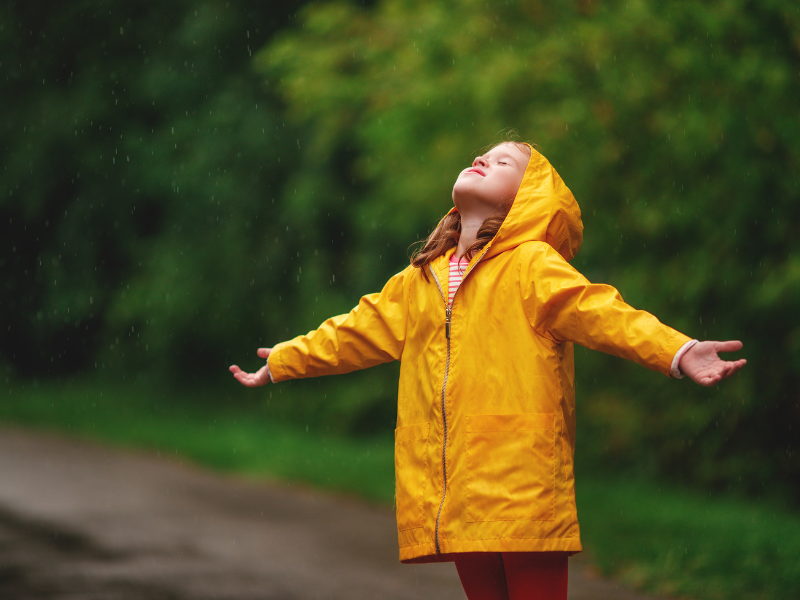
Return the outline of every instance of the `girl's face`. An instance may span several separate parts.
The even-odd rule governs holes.
[[[495,147],[482,156],[477,157],[469,168],[462,171],[459,175],[453,189],[453,201],[460,212],[479,206],[485,211],[494,209],[499,214],[505,215],[509,209],[518,190],[528,163],[529,157],[513,143],[504,143]]]

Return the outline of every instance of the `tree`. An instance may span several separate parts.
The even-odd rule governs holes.
[[[5,3],[0,13],[5,113],[0,158],[4,166],[0,180],[0,238],[3,248],[2,331],[0,353],[8,369],[20,377],[67,375],[106,367],[122,377],[139,371],[182,368],[195,378],[211,365],[224,371],[229,340],[249,328],[243,323],[261,316],[259,302],[270,285],[270,265],[262,241],[283,227],[267,218],[283,181],[292,146],[276,100],[266,93],[251,67],[252,52],[290,19],[300,2],[283,3],[280,9],[256,3],[244,8],[211,3],[143,1],[121,5],[103,0],[88,0],[43,10],[33,3]],[[281,322],[279,313],[265,319],[267,326]]]
[[[450,205],[449,190],[455,175],[497,131],[510,125],[533,138],[570,185],[583,208],[587,236],[575,264],[592,279],[616,284],[627,300],[691,335],[705,339],[742,337],[751,365],[734,381],[711,392],[669,382],[606,357],[579,352],[579,405],[584,461],[654,466],[661,473],[714,485],[761,489],[765,481],[785,481],[800,498],[793,430],[799,423],[800,328],[791,316],[800,308],[800,268],[797,238],[789,228],[800,216],[795,168],[800,152],[796,106],[800,52],[800,11],[787,2],[632,2],[548,4],[531,0],[497,5],[468,0],[437,2],[386,0],[367,10],[342,1],[313,4],[303,9],[300,26],[281,33],[255,57],[271,88],[281,92],[289,119],[302,131],[299,161],[292,174],[286,210],[304,214],[309,239],[326,239],[334,219],[351,245],[347,274],[368,289],[404,265],[402,249],[423,236]],[[302,285],[309,292],[324,285],[313,273]],[[309,256],[302,269],[317,262]]]

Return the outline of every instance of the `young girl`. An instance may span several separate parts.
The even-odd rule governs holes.
[[[529,144],[502,141],[476,160],[460,174],[452,190],[455,207],[444,217],[407,268],[391,278],[380,293],[364,296],[350,313],[328,319],[315,331],[257,352],[268,364],[252,374],[230,366],[237,381],[249,387],[296,378],[351,372],[393,360],[401,360],[395,452],[397,521],[401,562],[410,563],[454,561],[469,600],[567,599],[567,557],[581,551],[574,485],[575,416],[573,343],[626,358],[673,377],[687,376],[706,387],[736,372],[746,361],[722,361],[716,353],[741,350],[741,342],[698,342],[660,323],[653,315],[627,306],[612,286],[590,283],[569,264],[581,244],[583,227],[577,202],[551,164]]]

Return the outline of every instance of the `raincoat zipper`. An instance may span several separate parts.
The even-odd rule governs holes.
[[[435,549],[437,554],[441,554],[439,539],[439,532],[440,520],[445,500],[447,489],[446,455],[448,430],[447,425],[446,400],[446,390],[449,371],[451,344],[450,337],[452,313],[452,307],[455,297],[467,276],[488,251],[488,245],[472,266],[466,271],[458,288],[454,293],[452,301],[448,304],[447,299],[448,296],[444,294],[443,289],[437,276],[432,267],[428,265],[430,271],[439,290],[445,305],[445,329],[447,350],[446,353],[446,362],[441,395],[441,403],[443,427],[443,442],[442,457],[443,479],[443,488],[442,497],[436,519],[435,528]]]

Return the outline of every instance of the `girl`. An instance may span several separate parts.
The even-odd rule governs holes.
[[[390,279],[380,293],[364,296],[349,314],[333,317],[311,333],[257,352],[269,362],[255,373],[246,373],[234,365],[229,368],[239,382],[249,387],[296,378],[347,372],[401,359],[395,453],[397,524],[402,563],[454,561],[469,600],[567,599],[567,557],[581,551],[574,486],[575,417],[573,343],[621,356],[673,377],[687,376],[706,387],[738,371],[747,361],[723,361],[716,353],[741,350],[741,342],[698,342],[659,322],[653,315],[627,306],[612,286],[590,283],[569,264],[581,244],[583,226],[576,200],[550,163],[528,143],[500,142],[460,173],[453,189],[454,207],[441,221],[407,268]]]

